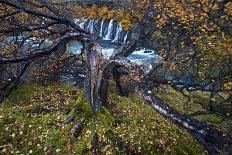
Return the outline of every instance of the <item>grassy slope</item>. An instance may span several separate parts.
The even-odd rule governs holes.
[[[62,121],[67,117],[73,107],[84,104],[87,110],[87,104],[84,100],[81,91],[73,87],[65,85],[50,85],[46,87],[27,84],[18,88],[4,104],[0,105],[0,153],[9,154],[46,154],[90,154],[91,144],[91,139],[95,122],[97,122],[97,129],[99,137],[99,148],[103,154],[126,154],[126,152],[146,154],[161,154],[165,153],[186,154],[204,154],[205,152],[188,133],[178,128],[153,110],[136,95],[133,94],[128,97],[121,97],[111,93],[109,98],[110,104],[109,109],[104,109],[98,112],[96,117],[90,120],[83,130],[81,134],[77,139],[71,138],[68,132],[70,125],[62,129],[61,126]],[[171,102],[177,109],[181,109],[185,99],[174,91],[171,90],[167,95],[159,95],[167,101]],[[120,142],[124,142],[123,146]]]

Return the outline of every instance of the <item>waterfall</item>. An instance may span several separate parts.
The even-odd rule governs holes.
[[[89,30],[90,29],[91,21],[90,19],[88,22],[87,20],[88,26],[87,24],[86,30]]]
[[[99,36],[102,37],[103,35],[103,30],[104,20],[102,20],[101,23],[100,33]]]
[[[124,38],[123,43],[125,44],[127,40],[128,34],[128,32],[127,32]]]
[[[122,29],[121,22],[119,22],[117,26],[116,33],[116,34],[112,42],[120,41],[118,40],[121,38],[119,38],[122,31]]]
[[[76,19],[75,21],[79,26],[83,27],[92,34],[96,32],[96,35],[98,35],[98,39],[100,39],[110,41],[113,43],[121,43],[125,44],[128,40],[130,35],[129,31],[124,32],[121,22],[114,22],[113,18],[109,21],[107,21],[103,19]]]
[[[93,33],[94,29],[94,21],[93,19],[90,27],[90,33]]]
[[[88,22],[87,30],[91,31],[89,32],[92,33],[93,33],[94,29],[94,19],[91,19],[89,23]]]
[[[75,24],[79,25],[80,27],[84,29],[84,25],[86,21],[86,19],[74,19]]]
[[[107,30],[105,37],[102,39],[107,40],[111,40],[112,38],[113,24],[113,19],[111,19],[108,27]]]

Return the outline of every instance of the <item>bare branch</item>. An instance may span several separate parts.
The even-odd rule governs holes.
[[[69,33],[71,34],[67,34],[55,40],[52,46],[48,47],[47,47],[44,49],[40,49],[35,51],[29,55],[17,56],[19,57],[2,58],[0,56],[0,64],[17,63],[24,61],[26,61],[34,59],[40,57],[49,55],[57,50],[60,45],[65,45],[66,42],[71,40],[74,39],[82,41],[89,41],[89,39],[87,35],[80,33]]]

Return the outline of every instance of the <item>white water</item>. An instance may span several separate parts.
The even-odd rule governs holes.
[[[103,40],[111,40],[112,38],[113,24],[113,19],[111,19],[109,25],[107,29],[106,35],[104,36]]]
[[[103,40],[110,41],[114,43],[121,43],[125,44],[129,39],[129,32],[123,30],[121,22],[114,22],[114,21],[112,18],[110,21],[106,23],[106,20],[102,19],[91,19],[81,18],[79,19],[74,19],[73,22],[78,25],[82,28],[88,31],[93,34],[95,32],[97,32],[98,36]],[[114,29],[116,29],[116,32],[114,34]],[[102,21],[99,21],[100,20]],[[117,24],[114,24],[115,23]],[[116,28],[115,27],[116,25]]]
[[[154,64],[158,63],[158,62],[162,61],[162,58],[155,54],[154,51],[150,50],[149,49],[149,53],[144,47],[143,49],[139,49],[135,51],[128,56],[128,59],[132,62],[139,65],[143,66],[145,72],[147,72],[151,70]],[[113,54],[115,47],[109,44],[110,45],[102,45],[102,53],[105,59],[109,59],[112,54]],[[82,46],[82,45],[78,43],[75,43],[69,46],[69,51],[76,54],[80,54],[80,53]]]
[[[128,36],[128,32],[127,32],[124,38],[123,43],[125,44],[127,40]]]
[[[73,21],[81,27],[84,28],[89,31],[89,32],[93,34],[96,30],[97,31],[99,32],[97,33],[102,40],[110,41],[114,43],[124,43],[124,44],[128,41],[129,37],[129,32],[127,31],[123,31],[122,25],[121,22],[115,22],[117,23],[116,32],[114,33],[115,26],[114,23],[115,23],[113,19],[111,19],[107,24],[105,20],[101,20],[100,24],[98,24],[99,20],[100,19],[88,19],[90,20],[84,19],[76,19]],[[85,22],[88,21],[88,23]],[[86,27],[83,26],[86,25]]]
[[[89,33],[93,33],[94,29],[94,20],[90,20],[89,25],[88,23],[87,30],[89,30],[91,32]]]
[[[109,59],[112,54],[113,54],[114,48],[102,48],[102,53],[104,58]]]
[[[114,26],[114,22],[112,18],[105,28],[104,27],[105,21],[101,19],[101,23],[99,26],[99,36],[104,38],[102,39],[104,40],[108,40],[112,42],[108,42],[101,44],[102,48],[102,53],[104,57],[104,58],[109,59],[111,55],[112,55],[115,48],[114,44],[111,43],[119,42],[123,42],[124,44],[128,41],[129,33],[128,31],[124,32],[120,21],[119,23],[118,21],[115,35],[113,35]],[[149,71],[155,63],[159,63],[162,59],[151,50],[148,50],[144,48],[142,49],[140,48],[135,51],[128,56],[128,59],[132,62],[140,65],[144,67],[145,71]],[[94,30],[94,26],[99,25],[96,23],[100,20],[95,19],[91,19],[87,25],[87,30],[88,30],[92,33]],[[79,44],[75,44],[70,46],[70,51],[76,54],[79,54],[82,47],[83,46]]]
[[[123,29],[122,30],[121,22],[119,22],[117,26],[116,34],[112,42],[114,42],[118,41],[121,33]]]
[[[100,33],[99,36],[102,37],[103,35],[103,30],[104,20],[102,20],[101,23]]]

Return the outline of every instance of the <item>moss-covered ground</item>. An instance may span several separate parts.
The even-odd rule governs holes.
[[[73,123],[63,128],[62,127],[63,121],[73,112],[73,108],[80,106],[84,109],[84,114],[89,109],[88,104],[84,99],[82,91],[75,87],[64,84],[52,84],[47,86],[43,86],[31,84],[23,84],[18,87],[4,103],[0,105],[0,154],[78,154],[91,154],[93,132],[95,128],[98,134],[98,149],[101,154],[207,154],[205,150],[185,131],[172,124],[169,120],[164,119],[161,115],[156,112],[135,94],[132,94],[128,97],[123,97],[116,95],[112,90],[109,96],[109,102],[107,107],[97,112],[96,116],[91,118],[86,124],[79,137],[75,138],[71,137],[69,131]],[[164,95],[160,93],[159,96],[179,110],[186,112],[183,108],[186,103],[186,99],[179,93],[171,89]],[[207,120],[216,120],[221,118],[214,116],[202,117],[198,119]],[[200,107],[190,107],[191,111],[198,110]],[[78,117],[83,116],[83,112],[77,116]],[[199,93],[193,95],[203,95]],[[200,98],[199,96],[194,98]]]

